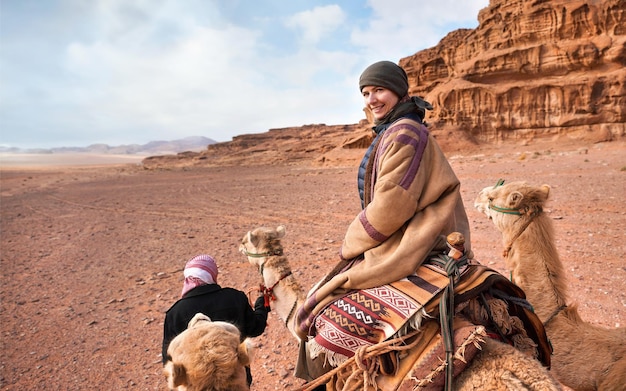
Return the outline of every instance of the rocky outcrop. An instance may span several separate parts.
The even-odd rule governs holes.
[[[206,150],[196,153],[180,153],[176,155],[153,156],[142,160],[143,167],[147,169],[159,169],[182,168],[197,166],[241,165],[292,164],[316,162],[320,164],[327,163],[337,165],[345,164],[350,165],[362,157],[363,151],[372,141],[372,133],[366,121],[362,121],[358,124],[348,125],[335,125],[315,124],[296,127],[272,129],[264,133],[243,135],[234,137],[232,141],[210,144]]]
[[[490,5],[478,14],[479,26],[475,29],[461,29],[451,32],[435,46],[400,60],[400,65],[407,71],[411,94],[424,97],[433,104],[434,110],[427,113],[426,120],[444,152],[468,151],[480,143],[496,143],[507,140],[551,139],[555,136],[591,142],[607,141],[626,136],[626,0],[491,0]],[[198,153],[151,157],[143,161],[145,168],[186,167],[199,165],[296,163],[306,161],[334,164],[352,164],[361,157],[373,138],[366,119],[357,124],[329,126],[321,124],[269,130],[265,133],[237,136],[230,142],[209,145],[208,149]]]
[[[452,32],[436,46],[399,60],[409,77],[411,93],[425,97],[436,108],[427,116],[434,128],[466,131],[480,141],[492,142],[509,138],[529,138],[558,135],[602,141],[626,135],[626,0],[587,1],[567,0],[491,0],[490,5],[478,14],[479,25],[475,30],[465,29]]]

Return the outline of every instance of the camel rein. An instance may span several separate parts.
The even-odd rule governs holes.
[[[260,285],[260,290],[263,294],[265,307],[270,307],[270,300],[275,302],[276,298],[273,293],[273,289],[284,279],[292,274],[291,270],[279,278],[279,280],[274,283],[269,289],[263,284]],[[285,319],[285,326],[288,327],[288,322],[290,318],[293,314],[297,305],[297,298],[293,304],[288,314]]]
[[[512,247],[514,243],[519,237],[528,227],[531,224],[535,217],[539,216],[543,211],[543,210],[540,206],[536,209],[529,213],[530,208],[526,207],[522,209],[508,208],[500,207],[495,205],[491,205],[491,200],[488,205],[488,208],[495,211],[500,213],[520,216],[520,220],[525,216],[529,217],[528,218],[512,238],[507,246],[504,250],[502,254],[504,258],[507,258]]]
[[[261,284],[259,290],[263,294],[264,300],[264,306],[268,308],[270,307],[270,301],[275,301],[276,298],[273,292],[274,288],[284,279],[289,276],[292,275],[292,271],[290,270],[279,278],[271,287],[267,287],[263,284]],[[249,252],[244,248],[242,251],[246,256],[254,258],[259,258],[271,256],[283,256],[283,249],[279,248],[262,253],[253,253]],[[285,326],[287,327],[289,319],[293,314],[296,308],[297,304],[297,299],[296,299],[290,310],[290,311],[285,319]],[[263,278],[263,270],[265,262],[259,266],[259,272]]]
[[[549,316],[547,320],[543,322],[544,327],[548,325],[560,312],[567,308],[567,304],[563,304],[553,311],[553,313]]]

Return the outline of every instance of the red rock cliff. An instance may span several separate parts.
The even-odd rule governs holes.
[[[427,117],[435,129],[466,130],[481,141],[491,142],[507,138],[529,138],[560,134],[600,141],[626,135],[626,0],[587,1],[565,0],[491,0],[490,5],[478,14],[479,25],[475,30],[467,29],[457,30],[449,34],[436,46],[400,60],[400,64],[408,73],[411,93],[424,97],[436,107]]]

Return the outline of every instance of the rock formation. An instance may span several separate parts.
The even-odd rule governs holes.
[[[208,145],[206,150],[199,152],[183,152],[175,155],[153,156],[143,159],[142,164],[145,169],[168,169],[177,167],[182,168],[193,166],[241,165],[250,164],[258,165],[279,163],[290,164],[297,164],[301,162],[309,162],[343,164],[351,166],[363,156],[363,150],[372,142],[372,133],[365,119],[358,124],[348,125],[334,125],[316,124],[270,130],[264,133],[243,135],[234,137],[232,141],[212,144]]]
[[[490,5],[479,12],[477,29],[461,29],[451,32],[435,46],[400,60],[399,64],[407,71],[411,94],[421,96],[433,104],[434,110],[427,113],[426,120],[444,152],[470,149],[475,142],[494,143],[508,139],[533,140],[558,136],[592,142],[608,141],[626,136],[626,0],[490,0]],[[230,142],[209,145],[206,151],[146,158],[143,162],[145,169],[183,167],[197,165],[295,163],[305,161],[330,162],[334,164],[352,164],[360,159],[372,138],[367,119],[358,124],[328,126],[321,124],[269,130],[265,133],[237,136]]]
[[[460,29],[449,34],[436,46],[400,60],[399,64],[408,72],[411,93],[425,97],[436,108],[428,117],[434,128],[466,131],[480,141],[492,142],[510,138],[528,138],[562,135],[594,141],[604,141],[626,135],[626,0],[583,1],[571,0],[491,0],[490,5],[478,14],[479,26],[475,29]]]

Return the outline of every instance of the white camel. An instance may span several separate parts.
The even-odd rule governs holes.
[[[541,363],[507,344],[501,343],[487,337],[483,346],[466,369],[455,378],[454,385],[456,390],[561,390],[560,385],[551,376]],[[243,238],[239,250],[247,256],[248,261],[260,271],[264,283],[274,299],[272,307],[295,338],[300,342],[294,327],[293,317],[297,308],[304,302],[305,294],[292,272],[279,240],[285,235],[285,228],[281,225],[277,228],[261,227],[249,232]],[[402,379],[400,384],[388,382],[383,376],[376,377],[372,383],[362,382],[356,386],[347,379],[351,373],[337,372],[338,379],[327,384],[332,388],[343,386],[343,389],[384,390],[409,389],[428,389],[428,384],[424,387],[418,386],[417,379],[408,376]]]
[[[505,246],[504,255],[507,267],[512,270],[512,281],[523,289],[545,327],[553,346],[552,369],[557,379],[565,385],[576,390],[626,390],[626,328],[609,329],[596,326],[582,320],[575,304],[569,303],[567,292],[567,281],[564,268],[556,248],[552,220],[543,210],[550,192],[549,185],[534,186],[524,182],[514,182],[503,185],[500,180],[497,185],[484,188],[477,197],[474,204],[478,211],[486,215],[500,232]]]

